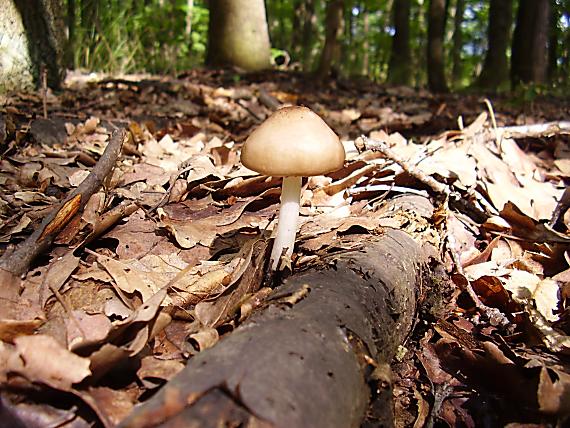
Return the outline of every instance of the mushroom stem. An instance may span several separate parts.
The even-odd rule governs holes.
[[[271,270],[274,271],[278,269],[280,259],[283,254],[286,259],[290,259],[292,255],[297,228],[299,211],[302,177],[291,176],[283,178],[281,200],[279,216],[276,234],[271,256]],[[282,253],[286,248],[285,254]]]

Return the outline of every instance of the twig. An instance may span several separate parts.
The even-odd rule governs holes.
[[[497,128],[497,130],[505,136],[516,139],[519,138],[529,138],[527,137],[535,138],[548,137],[561,134],[570,134],[570,121],[561,121],[557,122],[551,122],[540,124],[536,124],[516,126],[504,127]]]
[[[429,187],[440,196],[448,197],[450,192],[448,186],[439,182],[432,177],[425,174],[424,172],[412,165],[407,161],[402,158],[385,144],[381,141],[371,139],[365,136],[361,136],[364,149],[379,152],[396,163],[412,176]]]
[[[134,213],[140,207],[137,203],[130,201],[123,201],[123,202],[101,215],[92,232],[81,245],[84,245],[91,242],[96,238],[100,236],[120,220]],[[76,247],[72,250],[75,251]]]
[[[21,275],[27,272],[33,260],[39,255],[47,251],[60,231],[64,228],[75,215],[82,210],[89,199],[100,187],[115,165],[118,157],[121,152],[121,148],[127,134],[124,128],[114,131],[106,148],[99,160],[85,180],[64,199],[49,215],[45,217],[40,226],[24,241],[16,247],[13,251],[4,253],[0,260],[0,268],[17,276]]]
[[[486,97],[484,101],[489,111],[489,116],[490,114],[491,121],[495,136],[496,143],[498,148],[499,152],[502,152],[502,139],[498,131],[496,120],[493,107],[489,99],[488,100]]]
[[[556,230],[560,230],[559,228],[563,226],[563,219],[564,215],[570,206],[570,187],[567,187],[564,192],[557,204],[557,205],[548,224],[551,227]]]
[[[391,191],[399,193],[403,193],[414,194],[421,196],[427,197],[428,193],[422,190],[420,190],[399,186],[383,185],[379,184],[377,185],[370,185],[348,189],[348,194],[357,194],[367,192]]]
[[[277,110],[282,105],[280,101],[276,98],[263,89],[260,89],[259,92],[258,98],[261,103],[265,106],[272,110]]]

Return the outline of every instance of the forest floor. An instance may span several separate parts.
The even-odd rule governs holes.
[[[422,90],[377,85],[367,81],[334,81],[321,85],[292,73],[278,72],[241,76],[230,71],[199,70],[174,78],[151,76],[104,77],[93,74],[70,73],[60,93],[13,94],[4,100],[0,118],[0,265],[15,275],[3,272],[0,294],[0,377],[3,387],[0,415],[40,426],[87,426],[94,421],[110,427],[119,422],[141,401],[181,370],[188,358],[215,343],[239,324],[252,293],[232,296],[232,304],[216,305],[216,299],[242,278],[252,258],[248,243],[274,224],[279,198],[279,180],[260,176],[239,164],[240,145],[257,125],[283,104],[308,105],[340,135],[348,156],[343,169],[327,176],[310,178],[303,189],[300,227],[293,264],[294,272],[319,263],[321,257],[342,248],[343,238],[354,233],[383,234],[378,211],[386,199],[403,193],[430,196],[437,208],[427,219],[440,232],[433,239],[454,289],[437,313],[421,310],[414,330],[393,364],[396,426],[497,426],[527,424],[546,426],[567,423],[570,414],[570,217],[563,196],[570,172],[570,100],[543,96],[529,101],[472,94],[435,95]],[[73,198],[55,218],[49,215],[62,199],[79,186],[103,154],[113,131],[122,126],[130,131],[114,170],[114,160],[82,206]],[[25,248],[34,230],[42,238],[54,234],[54,244],[41,251],[34,260],[17,257],[2,265],[14,249]],[[164,329],[154,329],[163,306],[176,307],[175,319]],[[414,217],[396,226],[409,232],[421,226],[421,220]],[[122,375],[107,376],[119,365]]]

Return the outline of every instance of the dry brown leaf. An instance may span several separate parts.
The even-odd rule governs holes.
[[[536,275],[525,271],[518,270],[514,270],[509,273],[509,278],[504,281],[505,288],[511,292],[514,300],[519,303],[527,305],[533,301],[539,313],[547,320],[551,322],[558,320],[558,316],[554,312],[558,310],[559,300],[559,286],[557,282],[549,278],[541,279]]]
[[[99,343],[106,338],[112,326],[110,321],[104,314],[89,314],[82,310],[74,310],[65,321],[67,329],[67,337],[68,349],[72,350],[92,344]]]
[[[228,286],[229,287],[237,283],[236,287],[229,288],[226,292],[213,301],[203,301],[197,304],[195,308],[195,316],[203,326],[211,327],[215,327],[224,321],[229,316],[238,310],[240,304],[247,295],[253,293],[259,289],[261,283],[261,279],[264,274],[264,268],[267,257],[268,241],[261,239],[256,239],[248,242],[236,257],[240,264],[233,273]]]
[[[540,373],[540,381],[538,387],[537,395],[540,409],[544,413],[561,416],[566,416],[570,415],[570,374],[558,370],[554,370],[550,368],[543,367]]]
[[[21,374],[31,381],[43,383],[55,388],[65,390],[69,390],[74,383],[80,382],[92,373],[89,368],[90,364],[89,359],[80,357],[67,350],[51,337],[43,335],[37,335],[33,336],[21,336],[15,339],[16,351],[20,362],[12,365],[9,368]]]
[[[40,305],[43,307],[48,299],[52,294],[52,290],[58,291],[70,277],[77,268],[79,264],[80,259],[73,254],[73,251],[69,251],[62,257],[58,258],[52,262],[44,276],[42,283],[42,288],[40,292]]]
[[[106,387],[90,387],[88,391],[89,396],[93,398],[96,409],[100,414],[102,412],[107,420],[115,426],[119,424],[124,418],[130,414],[136,400],[137,391],[133,389],[131,390],[118,390]]]
[[[188,339],[195,349],[199,351],[202,351],[215,345],[219,340],[219,335],[216,329],[212,328],[205,327],[197,332],[189,335]]]
[[[30,335],[45,322],[45,315],[38,303],[37,304],[19,296],[16,300],[0,298],[0,339],[9,342],[13,342],[16,337],[23,335]]]
[[[157,358],[153,356],[148,356],[141,359],[141,366],[137,372],[138,378],[143,382],[148,379],[159,379],[165,381],[169,380],[182,370],[185,366],[182,362],[173,360],[165,360]]]

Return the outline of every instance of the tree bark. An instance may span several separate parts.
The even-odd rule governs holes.
[[[570,31],[567,31],[564,42],[564,48],[562,54],[562,63],[561,70],[563,78],[562,81],[567,84],[570,80]],[[562,12],[567,22],[570,22],[570,4]]]
[[[548,70],[547,74],[549,82],[556,82],[558,78],[558,61],[559,53],[558,55],[559,33],[558,24],[560,17],[560,7],[555,1],[551,5],[550,21],[549,28],[548,55]]]
[[[358,427],[365,417],[374,426],[393,426],[393,408],[389,365],[397,350],[409,333],[414,321],[420,283],[426,280],[428,259],[418,244],[403,231],[386,229],[385,233],[373,242],[366,243],[360,250],[343,254],[328,262],[328,268],[314,269],[293,276],[274,292],[263,311],[256,314],[214,347],[200,353],[189,361],[186,368],[149,400],[140,406],[122,423],[120,427],[230,426],[317,427]]]
[[[98,43],[98,29],[97,22],[99,11],[99,0],[81,0],[81,26],[86,32],[87,48],[92,55]]]
[[[32,90],[41,83],[41,73],[44,67],[47,72],[47,82],[49,86],[55,89],[59,88],[63,77],[63,42],[64,28],[61,3],[57,0],[0,0],[0,26],[2,30],[0,41],[0,92],[15,90]]]
[[[369,66],[370,58],[369,54],[370,46],[369,38],[370,22],[370,14],[367,8],[363,7],[363,31],[362,54],[362,58],[360,70],[360,74],[363,76],[369,76]]]
[[[314,0],[296,0],[293,21],[293,29],[291,41],[293,57],[295,61],[299,61],[302,65],[304,71],[310,71],[311,65],[314,25],[316,21]]]
[[[412,70],[410,40],[410,22],[411,0],[395,0],[392,9],[392,16],[395,32],[392,38],[392,43],[389,66],[388,78],[388,82],[397,85],[410,85],[412,78]]]
[[[507,50],[509,45],[512,22],[513,3],[512,0],[491,0],[489,13],[488,36],[488,46],[482,70],[476,82],[476,86],[488,90],[495,91],[508,81],[509,69],[507,54]]]
[[[331,0],[327,2],[326,15],[325,29],[326,33],[325,42],[322,52],[319,65],[316,74],[317,79],[324,79],[330,75],[334,62],[338,59],[340,52],[339,37],[342,33],[343,14],[344,0]]]
[[[67,9],[66,20],[67,32],[68,36],[64,56],[66,65],[71,69],[75,69],[74,60],[75,42],[76,14],[76,4],[75,0],[67,0]]]
[[[194,1],[192,0],[187,0],[186,2],[187,12],[186,10],[185,25],[185,34],[189,40],[191,40],[190,38],[192,30],[193,11],[194,7]]]
[[[305,4],[306,10],[303,26],[302,33],[303,31],[303,70],[307,72],[311,70],[312,65],[313,61],[313,55],[312,53],[314,36],[313,38],[314,29],[316,21],[315,6],[314,0],[306,0]]]
[[[550,8],[550,0],[520,0],[517,17],[512,46],[511,71],[511,83],[513,87],[517,87],[520,83],[536,83],[538,84],[546,82],[548,61],[548,43]]]
[[[457,0],[454,15],[454,27],[452,39],[452,51],[451,55],[452,59],[452,81],[455,88],[461,81],[463,69],[461,53],[463,48],[463,34],[462,30],[463,18],[465,7],[465,0]]]
[[[270,67],[270,45],[264,0],[210,0],[210,17],[208,35],[208,41],[207,64],[215,66],[235,66],[247,71],[261,70]]]
[[[444,41],[448,2],[445,0],[430,0],[428,14],[428,39],[427,56],[428,78],[428,85],[430,90],[436,92],[448,92],[445,74]]]

